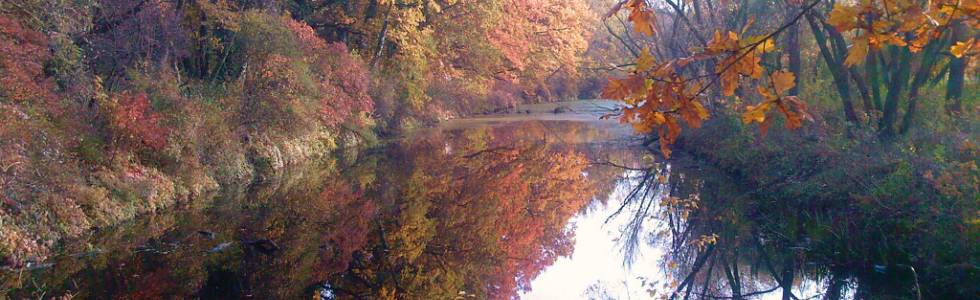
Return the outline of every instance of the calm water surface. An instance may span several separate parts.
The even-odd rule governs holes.
[[[323,299],[469,299],[498,298],[552,299],[643,299],[667,294],[683,284],[691,270],[705,269],[698,256],[717,242],[710,241],[713,229],[689,220],[688,214],[703,202],[739,194],[742,190],[714,172],[682,158],[667,163],[657,162],[626,128],[612,121],[601,121],[581,109],[571,114],[535,114],[454,121],[435,129],[419,131],[377,149],[347,154],[344,159],[295,168],[282,181],[259,183],[243,196],[221,196],[202,204],[204,208],[189,208],[145,218],[65,243],[56,257],[32,270],[2,273],[7,298],[46,298],[68,296],[85,299],[184,299],[188,298]],[[737,286],[743,294],[758,293],[752,297],[779,298],[770,277],[749,275],[760,271],[736,259],[730,265],[746,274]],[[722,267],[714,267],[693,279],[695,296],[730,296],[731,284],[718,275]],[[816,295],[819,279],[796,280],[793,291],[800,297]]]

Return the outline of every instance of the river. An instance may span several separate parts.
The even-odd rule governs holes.
[[[742,295],[779,299],[781,291],[758,262],[739,262],[738,251],[724,267],[738,278],[725,280],[712,258],[707,265],[700,256],[717,246],[717,227],[690,214],[703,204],[725,201],[745,191],[716,171],[681,156],[666,163],[641,146],[629,127],[599,117],[604,109],[581,104],[559,113],[548,112],[553,108],[529,107],[530,113],[492,116],[452,121],[435,128],[420,130],[372,149],[345,155],[340,159],[304,166],[280,182],[257,184],[244,195],[225,195],[201,206],[148,216],[64,243],[54,258],[29,270],[3,272],[5,295],[11,298],[49,298],[56,297],[132,299],[189,298],[320,299],[453,299],[512,298],[535,299],[642,299],[667,295],[676,290],[697,296],[726,297],[735,285]],[[818,279],[797,279],[792,287],[797,298],[815,296],[826,283]],[[743,255],[772,247],[745,243]],[[779,260],[780,252],[764,257]]]

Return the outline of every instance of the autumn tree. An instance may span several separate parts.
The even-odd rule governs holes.
[[[953,26],[961,24],[980,29],[980,6],[974,1],[942,1],[923,4],[905,1],[890,3],[871,1],[854,5],[836,4],[825,22],[832,27],[827,30],[854,33],[852,44],[843,62],[844,67],[852,67],[866,62],[872,87],[885,86],[887,94],[882,105],[878,131],[884,136],[892,136],[898,131],[904,133],[910,129],[916,114],[921,89],[930,78],[933,69],[944,57],[941,52],[948,51],[956,58],[969,54],[973,41],[959,41]],[[900,113],[898,109],[901,100],[906,100],[906,107],[900,125],[896,125]],[[843,57],[843,40],[837,37],[838,57]],[[882,53],[882,49],[887,49],[888,54]],[[882,92],[876,92],[877,100]],[[949,60],[952,65],[957,60]]]
[[[4,72],[0,77],[0,97],[8,102],[15,103],[21,103],[29,101],[35,101],[42,104],[54,100],[55,96],[52,92],[54,82],[43,73],[44,64],[50,57],[50,53],[47,49],[48,38],[41,33],[24,26],[18,21],[0,14],[0,69]]]
[[[929,74],[940,57],[939,52],[948,49],[956,55],[964,55],[971,42],[963,42],[959,48],[951,48],[948,39],[950,24],[960,21],[976,26],[976,3],[934,2],[926,4],[903,2],[891,6],[873,2],[851,5],[838,3],[828,17],[821,16],[821,0],[798,4],[780,24],[758,25],[750,15],[751,3],[735,6],[733,22],[722,23],[707,37],[691,22],[692,18],[702,19],[701,2],[692,3],[693,9],[685,10],[675,1],[665,1],[666,7],[640,0],[618,2],[605,18],[616,16],[619,11],[626,11],[633,31],[649,37],[662,40],[666,34],[658,25],[666,22],[675,28],[683,25],[696,43],[689,51],[664,51],[658,43],[637,51],[629,76],[611,79],[602,96],[608,98],[625,100],[629,107],[622,112],[621,121],[632,124],[640,132],[657,131],[662,151],[666,157],[680,132],[680,121],[696,128],[711,115],[705,107],[715,107],[726,97],[739,96],[739,100],[756,99],[755,104],[738,100],[732,108],[741,112],[744,124],[758,123],[763,134],[776,114],[784,116],[786,128],[799,128],[810,116],[803,101],[797,98],[795,90],[798,74],[775,67],[766,68],[763,60],[783,53],[776,45],[778,36],[795,29],[798,22],[806,20],[837,87],[846,121],[854,126],[860,126],[857,110],[851,100],[851,81],[859,90],[867,112],[875,111],[874,104],[886,93],[878,128],[882,136],[893,136],[900,101],[908,95],[900,131],[907,131],[914,119],[920,88],[930,78]],[[866,61],[868,50],[891,46],[889,59],[874,53],[869,60],[869,84],[854,66]],[[910,58],[913,52],[923,54],[913,75]],[[856,31],[849,51],[842,32]],[[876,72],[879,59],[890,68],[883,77]],[[721,98],[712,96],[711,90],[720,89]],[[627,46],[638,48],[642,44],[634,41]],[[728,12],[710,11],[727,17]],[[888,93],[878,92],[882,85]]]
[[[469,112],[500,106],[515,106],[517,102],[548,101],[574,96],[575,84],[579,76],[577,66],[588,37],[587,27],[594,16],[590,9],[575,1],[548,1],[528,3],[509,1],[414,1],[402,2],[380,1],[358,1],[344,2],[314,1],[291,6],[291,10],[298,18],[307,21],[315,31],[330,40],[341,41],[360,52],[375,72],[386,75],[382,81],[396,91],[393,95],[375,95],[379,114],[384,119],[408,120],[434,112],[458,111]]]
[[[75,38],[89,53],[90,63],[95,70],[106,78],[108,87],[112,88],[117,80],[125,77],[127,69],[135,67],[137,63],[143,62],[166,66],[172,68],[189,54],[187,50],[187,29],[181,25],[181,15],[175,2],[162,0],[133,1],[106,0],[100,2],[93,12],[93,27]]]
[[[332,126],[351,119],[358,113],[370,113],[373,109],[373,102],[368,92],[370,81],[368,69],[359,57],[352,55],[346,46],[341,43],[328,43],[316,35],[312,28],[305,24],[291,19],[284,19],[284,23],[296,37],[298,43],[304,54],[304,60],[310,62],[312,75],[319,81],[318,88],[321,99],[319,101],[321,118],[328,125]]]

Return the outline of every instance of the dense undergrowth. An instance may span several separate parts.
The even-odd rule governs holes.
[[[976,281],[980,276],[980,181],[980,147],[976,139],[979,126],[975,117],[947,117],[940,107],[926,107],[928,124],[892,140],[882,140],[872,129],[846,128],[839,119],[818,118],[809,126],[796,130],[773,126],[766,135],[760,135],[754,127],[746,125],[733,113],[720,115],[682,136],[678,142],[679,148],[726,171],[750,186],[747,194],[722,196],[723,203],[701,203],[706,207],[729,207],[743,216],[712,229],[726,239],[739,239],[739,235],[754,236],[761,233],[769,244],[787,244],[792,249],[806,249],[795,258],[809,263],[801,266],[805,272],[842,282],[846,278],[857,278],[861,295],[888,295],[906,297],[917,290],[908,283],[921,284],[924,294],[942,298],[968,297],[978,293],[977,287],[957,284]],[[975,96],[965,103],[977,103]]]

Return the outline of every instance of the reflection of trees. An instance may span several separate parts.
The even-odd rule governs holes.
[[[795,239],[784,234],[791,231],[774,231],[769,225],[793,226],[794,219],[774,215],[762,216],[747,205],[750,201],[736,188],[726,181],[722,175],[697,166],[697,177],[690,177],[685,168],[692,168],[681,161],[672,163],[669,167],[659,165],[634,174],[636,182],[619,212],[628,212],[630,220],[624,230],[625,251],[634,251],[646,234],[653,234],[668,252],[663,262],[671,281],[665,285],[670,299],[744,299],[772,292],[785,287],[786,299],[799,299],[790,291],[802,259],[786,241]],[[658,228],[644,228],[651,218],[656,218]]]
[[[750,190],[734,186],[724,174],[681,158],[672,162],[669,168],[654,167],[633,175],[637,183],[624,205],[631,220],[623,233],[629,251],[647,235],[656,235],[667,251],[663,264],[670,278],[664,289],[669,299],[744,299],[769,294],[787,299],[819,298],[828,299],[885,297],[890,298],[975,298],[977,287],[962,284],[977,276],[977,268],[948,263],[964,261],[964,257],[949,257],[954,253],[969,256],[969,237],[946,236],[916,233],[907,224],[926,214],[899,208],[862,207],[865,203],[852,203],[835,199],[796,199],[765,194],[765,187]],[[938,225],[921,224],[921,231],[942,229],[943,221],[937,220]],[[647,220],[655,218],[659,227],[651,228]],[[939,245],[923,244],[928,241],[943,242]],[[809,290],[801,289],[804,284],[809,285]]]
[[[76,294],[79,298],[229,298],[284,299],[305,298],[316,292],[344,298],[386,299],[512,298],[557,257],[571,253],[573,235],[566,222],[592,200],[599,186],[604,189],[618,172],[587,163],[584,153],[605,152],[605,147],[583,144],[593,139],[606,139],[602,132],[585,124],[563,122],[526,122],[512,125],[486,126],[413,135],[394,145],[357,158],[357,162],[298,170],[293,178],[252,188],[248,196],[217,199],[208,210],[153,216],[132,225],[105,231],[87,243],[67,246],[66,252],[74,255],[60,257],[53,268],[22,279],[1,274],[5,287],[15,288],[5,295],[15,298],[35,298],[44,295]],[[261,239],[273,240],[279,249],[270,255],[251,245]]]
[[[400,170],[402,181],[389,183],[379,192],[386,217],[382,219],[381,230],[375,237],[376,248],[357,259],[351,269],[333,283],[338,291],[357,297],[420,299],[441,299],[457,297],[462,293],[494,298],[511,298],[520,290],[529,288],[530,280],[558,257],[570,253],[572,244],[566,221],[591,201],[594,189],[582,174],[588,164],[582,155],[543,139],[527,139],[542,127],[528,126],[521,128],[503,126],[485,129],[456,131],[425,136],[396,148],[386,155],[399,163],[384,170]]]
[[[213,207],[202,211],[193,210],[149,216],[126,226],[99,232],[86,242],[65,245],[66,255],[57,257],[52,268],[38,271],[33,279],[27,275],[0,278],[6,287],[15,288],[4,293],[11,298],[39,298],[70,294],[80,298],[157,299],[188,298],[221,299],[251,297],[262,299],[308,297],[311,286],[328,274],[344,270],[352,252],[364,246],[376,208],[370,200],[350,188],[351,184],[319,166],[312,166],[297,178],[289,178],[289,184],[254,187],[249,197],[217,199]],[[259,239],[273,240],[281,249],[271,255],[262,254],[247,242]],[[275,197],[269,198],[269,189],[282,189]]]

